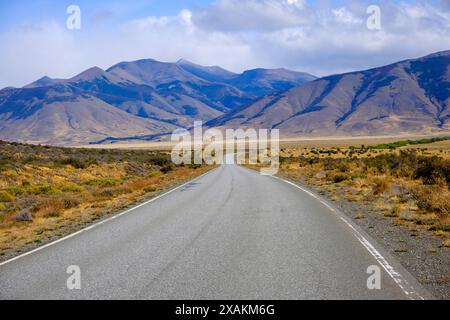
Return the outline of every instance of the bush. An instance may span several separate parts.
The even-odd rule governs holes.
[[[115,193],[113,189],[106,189],[101,191],[97,194],[101,197],[104,198],[111,198],[115,196]]]
[[[85,183],[88,185],[92,186],[109,187],[116,186],[120,184],[120,180],[112,178],[103,178],[101,179],[94,179],[87,182]]]
[[[27,192],[27,188],[22,186],[23,187],[14,186],[12,186],[7,188],[4,190],[11,194],[15,196],[17,196],[25,194]]]
[[[171,157],[160,154],[158,154],[150,157],[149,162],[154,165],[162,167],[168,165],[170,162],[170,158]]]
[[[58,185],[58,189],[59,189],[63,192],[70,192],[79,193],[84,191],[84,189],[83,187],[73,183],[66,183]]]
[[[52,185],[38,185],[31,188],[31,193],[35,195],[43,194],[50,195],[57,195],[63,193],[58,188]]]
[[[33,217],[30,211],[28,210],[23,210],[21,211],[15,215],[13,219],[18,222],[28,222],[33,220]]]
[[[416,178],[422,179],[424,183],[429,185],[438,184],[439,181],[444,180],[450,185],[450,162],[436,156],[432,157],[421,157],[418,162],[418,166],[415,175]]]
[[[0,202],[13,202],[15,201],[15,197],[8,192],[6,191],[0,191]]]
[[[46,212],[42,215],[46,218],[56,218],[61,216],[63,214],[59,211],[53,210],[51,210]]]
[[[97,160],[94,159],[84,160],[73,158],[66,158],[64,159],[63,159],[59,162],[63,165],[70,165],[75,168],[78,169],[85,169],[89,167],[90,165],[97,164]]]
[[[377,195],[385,193],[390,187],[390,182],[389,182],[385,179],[381,178],[378,178],[374,179],[374,186],[373,191],[374,195]]]
[[[148,187],[144,188],[144,191],[148,193],[157,191],[157,188],[152,186],[150,187]]]
[[[67,198],[63,198],[62,200],[64,208],[65,209],[69,209],[74,208],[80,205],[81,203],[82,202],[78,199],[74,197],[65,197]]]
[[[334,174],[331,174],[327,177],[334,183],[339,183],[343,182],[347,180],[349,180],[349,176],[344,174],[338,173]]]
[[[166,164],[168,165],[163,165],[165,166],[161,167],[160,171],[165,174],[166,174],[171,171],[173,170],[173,168],[172,164]]]
[[[413,190],[413,197],[418,207],[423,210],[431,212],[435,212],[447,215],[450,215],[450,191],[446,190],[443,191],[441,187],[435,186],[419,186]]]

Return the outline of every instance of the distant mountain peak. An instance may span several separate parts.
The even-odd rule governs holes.
[[[47,76],[43,76],[43,77],[25,86],[24,88],[28,88],[43,87],[49,86],[54,84],[59,80],[53,79]]]
[[[105,76],[106,72],[102,69],[98,67],[95,66],[86,70],[81,73],[70,79],[69,78],[69,82],[74,81],[91,81],[103,77],[101,76]]]

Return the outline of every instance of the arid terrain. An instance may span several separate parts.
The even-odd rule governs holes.
[[[177,167],[172,165],[169,154],[163,152],[145,151],[69,149],[0,142],[0,261],[13,255],[25,251],[77,230],[110,214],[117,213],[131,205],[151,198],[168,189],[203,173],[210,169],[205,166],[187,166]]]
[[[282,143],[280,176],[307,187],[337,206],[355,222],[381,243],[426,287],[437,297],[448,299],[450,284],[450,140],[445,138],[410,140],[394,139],[370,139],[351,141],[323,141],[315,146],[314,141],[295,141]]]

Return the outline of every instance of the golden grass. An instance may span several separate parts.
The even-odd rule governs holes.
[[[3,143],[0,147],[2,151],[0,159],[0,255],[22,251],[28,248],[74,231],[107,215],[114,214],[133,204],[150,198],[174,186],[201,174],[212,168],[207,166],[187,166],[175,167],[170,164],[170,157],[163,153],[135,151],[76,150]]]
[[[364,147],[354,148],[332,146],[336,141],[316,145],[311,141],[312,146],[306,147],[302,144],[284,145],[281,151],[281,162],[280,173],[294,180],[299,180],[317,190],[320,194],[327,195],[332,201],[337,202],[343,199],[352,202],[360,202],[379,211],[387,219],[410,230],[420,232],[431,232],[442,238],[443,246],[448,246],[450,241],[450,181],[445,179],[450,167],[450,141],[442,141],[427,145],[417,145],[390,150],[382,150],[370,149],[368,142]],[[396,142],[399,138],[388,141],[371,141],[375,144]],[[363,219],[363,214],[357,214],[355,219]],[[422,163],[423,170],[419,172],[417,166]],[[356,145],[354,141],[348,141],[348,145]]]

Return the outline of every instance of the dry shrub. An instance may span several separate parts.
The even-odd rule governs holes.
[[[13,202],[15,201],[15,197],[8,192],[6,191],[0,191],[0,202]]]
[[[374,195],[378,195],[383,194],[389,190],[391,185],[390,180],[389,182],[386,178],[378,177],[377,177],[373,179],[373,181],[374,185],[373,190]]]
[[[93,193],[93,194],[95,198],[109,199],[114,197],[115,195],[115,189],[109,188],[110,189],[98,190]]]
[[[156,192],[157,190],[157,188],[153,186],[148,187],[144,188],[144,191],[147,193]]]
[[[33,217],[30,211],[28,210],[23,210],[18,213],[14,215],[13,220],[17,222],[28,222],[33,220]]]
[[[43,217],[48,218],[56,218],[61,216],[62,214],[62,212],[61,211],[51,210],[47,210],[49,211],[45,211],[42,215]]]
[[[342,173],[328,173],[326,178],[334,183],[340,183],[350,179],[351,178],[347,175]]]
[[[413,197],[417,204],[419,208],[426,211],[440,213],[446,215],[450,215],[450,190],[436,186],[418,186],[413,189]]]

